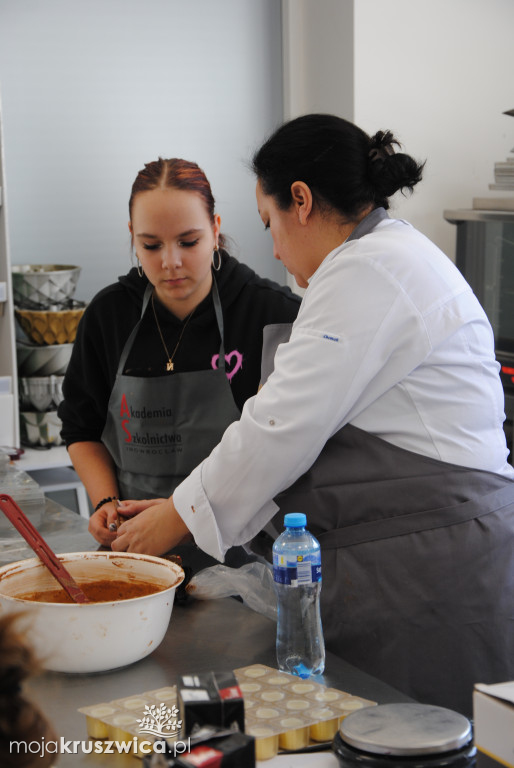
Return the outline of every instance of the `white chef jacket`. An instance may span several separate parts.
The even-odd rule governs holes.
[[[372,231],[357,239],[349,240],[328,254],[310,280],[288,343],[278,346],[274,371],[259,393],[245,404],[240,420],[229,426],[217,447],[176,489],[173,496],[177,510],[192,533],[198,546],[220,560],[231,545],[246,543],[264,527],[278,509],[272,499],[311,467],[329,438],[349,423],[406,450],[453,464],[495,472],[514,479],[514,469],[507,462],[508,451],[502,426],[505,417],[503,391],[495,358],[492,328],[481,306],[456,266],[429,240],[405,221],[384,217]]]

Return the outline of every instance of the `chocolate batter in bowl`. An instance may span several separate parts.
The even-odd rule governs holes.
[[[25,612],[26,632],[45,669],[63,672],[96,672],[125,666],[145,657],[155,650],[163,639],[170,622],[176,589],[184,578],[184,572],[178,565],[162,558],[132,553],[97,552],[66,553],[59,556],[65,566],[85,592],[90,583],[101,601],[77,604],[66,602],[55,580],[37,557],[9,564],[0,568],[0,606],[3,612]]]

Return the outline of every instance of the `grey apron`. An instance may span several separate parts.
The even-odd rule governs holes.
[[[240,418],[225,371],[225,360],[222,310],[216,283],[213,277],[212,294],[216,318],[221,340],[220,344],[218,369],[174,373],[152,378],[133,377],[122,374],[154,288],[149,284],[144,295],[141,318],[128,338],[120,358],[116,379],[109,401],[107,418],[102,438],[116,465],[120,498],[137,499],[153,497],[169,497],[177,485],[205,458],[218,443],[229,424]]]
[[[321,594],[323,624],[327,648],[351,663],[423,702],[446,706],[471,716],[473,683],[514,680],[514,482],[493,473],[451,465],[399,448],[348,424],[329,440],[311,469],[275,500],[281,510],[273,522],[280,531],[285,512],[305,511],[310,531],[319,539],[322,550],[323,586]]]
[[[285,512],[305,511],[310,531],[319,539],[322,550],[323,585],[321,593],[323,627],[328,650],[422,702],[446,706],[471,716],[473,683],[514,680],[514,483],[497,474],[449,464],[404,450],[351,425],[344,426],[327,443],[311,469],[275,499],[281,511],[271,522],[281,532]],[[276,343],[288,340],[286,325],[267,329],[262,369],[262,381],[272,370]],[[253,551],[270,557],[271,542],[265,532],[251,542]]]

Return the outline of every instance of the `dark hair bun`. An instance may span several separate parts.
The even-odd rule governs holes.
[[[391,131],[379,131],[371,138],[368,159],[368,172],[372,188],[374,189],[376,202],[386,208],[388,207],[387,199],[398,191],[407,189],[411,192],[416,184],[421,182],[424,163],[419,164],[410,156],[404,153],[395,151],[395,146],[401,149],[401,144],[394,136]]]

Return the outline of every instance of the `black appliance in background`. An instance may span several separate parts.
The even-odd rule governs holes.
[[[509,461],[513,464],[514,396],[514,211],[470,210],[444,211],[444,218],[457,226],[456,265],[469,283],[487,315],[494,332],[496,357],[501,367],[501,379],[504,387],[506,420],[504,426],[508,445],[511,452]]]

